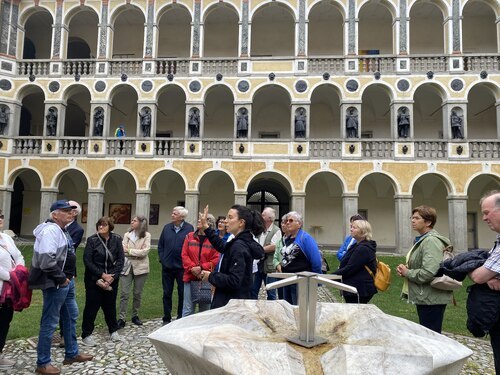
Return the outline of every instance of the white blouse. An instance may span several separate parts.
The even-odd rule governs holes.
[[[16,266],[20,264],[25,265],[24,259],[21,253],[10,236],[0,233],[0,294],[3,287],[3,281],[7,281],[10,280],[10,271]],[[15,265],[13,265],[13,257]]]

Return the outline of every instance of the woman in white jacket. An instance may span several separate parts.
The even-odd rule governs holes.
[[[4,282],[9,282],[10,278],[10,271],[14,269],[17,265],[25,265],[24,259],[11,237],[3,233],[0,233],[0,295],[3,290]],[[0,369],[3,369],[13,367],[16,363],[15,361],[8,359],[3,356],[3,350],[14,312],[12,306],[2,304],[0,307]],[[4,215],[0,212],[0,230],[3,230],[4,220]]]
[[[148,231],[148,225],[146,217],[139,215],[133,217],[129,231],[124,235],[123,242],[123,247],[125,254],[125,262],[120,281],[121,289],[119,319],[117,322],[119,328],[125,327],[129,294],[133,284],[132,323],[139,326],[143,324],[138,316],[138,311],[141,305],[142,293],[149,271],[149,261],[148,254],[150,250],[151,236]]]

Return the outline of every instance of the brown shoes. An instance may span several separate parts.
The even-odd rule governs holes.
[[[76,356],[72,358],[68,359],[66,359],[63,361],[63,365],[69,365],[78,362],[84,362],[89,361],[93,359],[93,356],[91,355],[81,353]]]
[[[61,374],[61,371],[56,367],[49,363],[48,365],[37,367],[35,372],[38,374],[58,375]]]

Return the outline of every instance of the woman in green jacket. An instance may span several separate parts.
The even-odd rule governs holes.
[[[430,284],[439,268],[439,266],[443,258],[443,249],[450,244],[450,240],[440,235],[433,228],[436,222],[437,217],[435,208],[425,206],[418,206],[412,210],[412,228],[420,234],[415,239],[414,245],[408,253],[406,259],[406,265],[402,264],[398,265],[397,270],[398,275],[405,278],[404,282],[402,295],[411,303],[416,304],[420,324],[436,332],[441,333],[445,309],[447,304],[452,301],[452,292],[433,288]]]

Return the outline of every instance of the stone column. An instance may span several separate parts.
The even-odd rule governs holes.
[[[40,217],[39,223],[43,222],[49,218],[50,211],[50,207],[54,202],[58,200],[58,190],[53,188],[41,188]]]
[[[359,193],[342,193],[343,213],[344,222],[343,231],[343,239],[347,234],[350,223],[349,221],[350,217],[358,213],[358,203]]]
[[[51,52],[52,59],[59,59],[61,58],[60,54],[61,50],[61,40],[62,22],[63,4],[63,0],[56,0],[56,12],[55,21],[52,26],[53,30],[52,37],[52,54]]]
[[[95,232],[95,225],[99,219],[103,216],[104,196],[104,189],[89,189],[87,190],[88,194],[88,201],[87,222],[86,233],[87,237]]]
[[[136,190],[136,201],[135,214],[138,215],[143,215],[147,218],[149,219],[150,208],[151,190]]]
[[[462,120],[462,131],[464,139],[468,138],[467,137],[467,103],[459,102],[454,102],[450,103],[446,103],[443,108],[443,140],[453,140],[453,134],[451,126],[451,112],[454,108]]]
[[[185,220],[194,226],[196,226],[199,210],[199,192],[194,190],[190,191],[186,190],[185,195],[185,207],[188,211],[188,214]]]
[[[234,126],[233,137],[236,139],[238,136],[238,132],[237,128],[238,122],[238,118],[239,110],[243,108],[247,110],[248,123],[246,124],[248,125],[247,132],[247,136],[246,140],[250,139],[251,137],[251,121],[252,107],[252,103],[250,102],[239,102],[234,104]],[[244,139],[246,138],[241,138]]]
[[[12,136],[16,136],[19,134],[20,118],[21,111],[22,105],[17,102],[0,102],[0,106],[4,105],[8,107],[7,111],[9,112],[9,117],[7,126],[4,131],[4,135],[12,137]]]
[[[9,47],[9,29],[10,19],[11,7],[11,3],[4,1],[0,4],[0,54],[8,55]],[[9,226],[4,226],[7,228]]]
[[[452,5],[452,49],[451,53],[460,54],[462,50],[461,30],[461,26],[460,5],[460,0],[453,0]]]
[[[340,117],[341,115],[340,124],[341,128],[340,130],[341,138],[342,138],[347,140],[346,121],[347,108],[353,107],[357,109],[358,113],[358,138],[352,138],[349,140],[353,141],[357,140],[361,138],[362,125],[361,110],[361,101],[351,101],[347,102],[341,102],[340,109]]]
[[[54,107],[57,111],[57,118],[56,137],[60,137],[64,136],[65,114],[66,104],[59,102],[50,102],[46,101],[45,104],[44,118],[44,122],[43,135],[47,137],[47,120],[46,116],[48,113],[50,108]]]
[[[248,57],[250,53],[249,54],[250,38],[249,13],[249,3],[248,5],[249,0],[242,0],[242,7],[241,11],[242,13],[240,25],[239,30],[240,28],[240,57]]]
[[[144,47],[145,45],[144,54],[144,58],[149,59],[153,57],[153,45],[154,37],[153,39],[155,25],[154,22],[154,16],[155,0],[149,0],[147,6],[147,21],[145,25],[145,36]]]
[[[9,228],[10,218],[11,200],[13,189],[11,188],[4,188],[0,189],[0,208],[5,217],[4,218],[4,229],[8,229]]]
[[[356,0],[349,0],[348,3],[347,31],[347,40],[348,45],[347,54],[350,55],[357,55],[358,43],[357,37],[358,33],[357,30],[358,26],[357,24],[357,20],[355,16],[356,12]]]
[[[449,234],[449,237],[454,248],[457,253],[468,251],[467,232],[467,196],[461,195],[450,195],[447,197],[448,201]]]
[[[495,103],[496,113],[496,130],[497,138],[500,138],[500,100]]]
[[[10,29],[10,35],[9,39],[8,54],[13,57],[17,56],[16,55],[17,43],[17,34],[19,26],[18,27],[19,9],[19,1],[11,4],[12,11],[11,9]]]
[[[414,135],[414,130],[413,126],[414,120],[413,105],[413,101],[406,102],[400,101],[393,101],[390,106],[391,110],[391,138],[396,139],[402,142],[412,139]],[[408,138],[399,138],[398,127],[398,118],[399,110],[403,107],[407,107],[410,117],[410,122],[409,133]]]
[[[204,107],[203,102],[186,102],[186,111],[185,132],[185,136],[186,138],[190,138],[189,121],[190,110],[193,108],[197,108],[199,111],[199,137],[193,138],[191,139],[196,139],[200,140],[203,138],[204,132]]]
[[[191,58],[200,58],[201,33],[201,24],[200,20],[201,16],[201,0],[194,0],[194,11],[192,29],[192,47]]]
[[[295,211],[301,214],[305,223],[306,220],[305,215],[305,198],[306,194],[304,193],[292,193],[291,198],[290,207],[291,211]]]
[[[307,45],[307,41],[306,18],[306,0],[298,0],[298,20],[296,28],[297,41],[296,50],[296,56],[301,57],[306,55]]]
[[[108,52],[107,48],[109,44],[109,34],[108,29],[110,26],[108,23],[109,4],[109,0],[102,0],[101,13],[101,22],[98,26],[99,30],[98,51],[98,58],[102,59],[106,59],[108,56]]]
[[[107,137],[113,134],[113,129],[110,130],[111,105],[107,102],[91,102],[90,118],[89,131],[89,137],[93,137],[94,125],[94,118],[95,110],[100,106],[104,111],[104,118],[103,133],[102,137]]]
[[[396,253],[401,254],[405,254],[411,247],[413,243],[412,231],[410,218],[412,209],[412,195],[394,195],[395,203],[396,232]]]
[[[306,103],[300,104],[294,103],[291,107],[291,134],[290,138],[298,141],[305,140],[309,138],[310,128],[310,103]],[[305,138],[296,138],[295,135],[295,120],[296,110],[300,108],[302,108],[301,107],[305,109],[306,119],[306,125]]]
[[[244,206],[246,206],[247,202],[247,191],[235,191],[234,194],[234,204],[238,204]]]
[[[408,28],[407,7],[407,0],[400,0],[399,15],[399,29],[397,35],[399,40],[398,47],[398,55],[408,55],[408,31],[407,33]]]
[[[151,119],[150,132],[150,137],[155,137],[156,133],[157,113],[157,101],[138,101],[137,120],[136,137],[143,138],[143,134],[141,126],[141,119],[140,115],[142,110],[147,106],[150,110]]]

